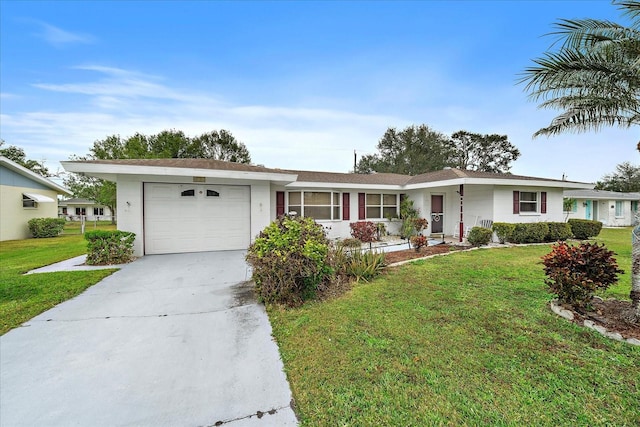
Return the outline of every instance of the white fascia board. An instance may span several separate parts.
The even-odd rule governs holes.
[[[60,194],[68,195],[72,195],[72,192],[67,189],[44,177],[22,166],[3,156],[0,156],[0,163],[9,169],[19,174],[27,177],[34,181],[46,186]]]
[[[369,190],[392,191],[403,191],[406,187],[399,185],[385,185],[363,184],[344,183],[334,182],[300,182],[296,181],[286,185],[286,189],[304,189],[308,188],[319,189],[327,189],[325,190],[337,189]]]
[[[465,185],[489,185],[504,186],[527,187],[540,187],[570,189],[591,189],[596,185],[588,183],[581,183],[562,181],[528,180],[520,179],[481,178],[457,178],[459,179],[446,180],[412,184],[408,185],[404,188],[413,190],[418,189]]]
[[[218,178],[223,179],[241,180],[262,181],[267,181],[285,184],[292,182],[297,178],[296,174],[262,172],[226,170],[214,169],[182,168],[116,164],[91,163],[78,163],[65,161],[60,163],[69,172],[79,173],[112,181],[116,181],[118,175],[174,176]]]

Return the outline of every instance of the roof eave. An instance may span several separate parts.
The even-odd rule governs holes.
[[[59,193],[59,194],[72,195],[73,193],[69,190],[30,170],[18,164],[3,156],[0,156],[0,164],[2,164],[9,169],[13,171],[29,178]]]

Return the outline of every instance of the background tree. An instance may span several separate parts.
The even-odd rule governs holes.
[[[49,170],[45,167],[43,163],[33,160],[27,159],[25,152],[22,148],[12,145],[10,145],[5,148],[5,141],[0,138],[0,156],[3,156],[28,169],[42,176],[47,177],[51,176]]]
[[[607,20],[589,19],[571,20],[563,19],[558,22],[553,33],[558,39],[542,57],[534,60],[535,65],[526,69],[521,80],[531,99],[539,103],[539,107],[561,110],[548,126],[537,131],[534,135],[552,135],[567,131],[583,132],[597,130],[610,125],[625,127],[640,124],[640,1],[620,1],[614,3],[630,21],[630,25],[625,26]],[[640,224],[634,228],[632,236],[632,288],[630,293],[636,321],[640,321]]]
[[[461,169],[500,173],[508,173],[511,167],[511,163],[520,157],[520,151],[512,144],[508,140],[507,135],[489,134],[482,135],[477,133],[472,133],[465,131],[459,131],[451,135],[451,139],[453,151],[449,163],[453,167]]]
[[[439,170],[447,166],[451,151],[449,139],[443,134],[433,130],[424,124],[419,126],[410,126],[400,131],[395,128],[389,128],[377,144],[378,154],[366,155],[361,158],[356,167],[356,173],[384,172],[415,175],[431,171]]]
[[[85,156],[73,156],[69,159],[78,161],[87,160],[171,158],[203,158],[230,161],[240,163],[250,163],[251,159],[248,149],[242,142],[237,141],[231,133],[225,130],[208,132],[194,138],[187,137],[182,131],[174,130],[166,130],[154,135],[149,136],[138,133],[123,140],[119,135],[113,135],[94,142],[89,154]],[[65,184],[73,193],[75,197],[91,199],[109,208],[112,212],[116,212],[116,187],[115,183],[95,178],[70,173],[65,180]]]
[[[640,192],[640,166],[635,166],[628,162],[624,162],[616,166],[616,171],[610,174],[603,176],[602,180],[597,182],[595,188],[600,190],[604,190],[620,192]]]

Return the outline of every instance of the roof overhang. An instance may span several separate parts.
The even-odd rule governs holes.
[[[0,164],[12,171],[29,178],[29,179],[47,187],[52,190],[57,192],[59,194],[72,195],[72,192],[67,189],[44,177],[26,168],[7,158],[3,156],[0,156]]]
[[[517,186],[518,187],[541,187],[565,189],[591,189],[596,185],[588,183],[583,183],[564,181],[558,181],[531,179],[533,180],[523,179],[489,178],[458,178],[456,179],[435,181],[431,182],[409,184],[404,187],[406,190],[448,186],[471,185]]]
[[[24,192],[23,195],[32,200],[39,203],[50,203],[55,202],[57,201],[47,196],[35,193],[28,193]]]
[[[302,182],[295,181],[285,186],[290,189],[305,188],[332,189],[344,189],[377,190],[400,191],[404,190],[406,188],[400,185],[380,184],[357,184],[351,183],[329,182]]]
[[[283,173],[226,170],[218,169],[188,168],[157,166],[133,165],[98,163],[88,163],[73,161],[62,161],[61,164],[67,171],[80,174],[99,178],[110,181],[117,181],[117,176],[122,175],[164,176],[197,177],[227,179],[247,181],[268,181],[277,184],[286,185],[297,180],[297,174]]]

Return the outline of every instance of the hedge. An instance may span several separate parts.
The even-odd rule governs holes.
[[[46,238],[55,237],[59,235],[62,231],[65,224],[65,219],[57,218],[34,218],[28,221],[28,227],[31,233],[34,238]]]
[[[133,260],[133,245],[135,238],[135,233],[122,231],[95,230],[86,232],[84,236],[88,243],[88,250],[86,263],[90,265],[107,265],[127,263]]]
[[[569,219],[568,224],[570,225],[573,236],[577,239],[584,240],[594,237],[598,236],[602,228],[602,223],[598,221],[582,219]]]

